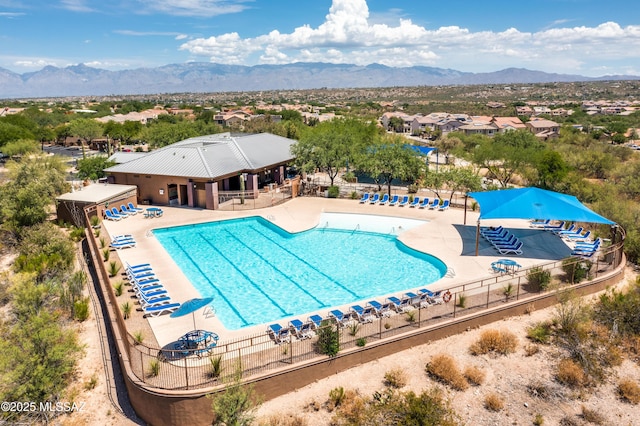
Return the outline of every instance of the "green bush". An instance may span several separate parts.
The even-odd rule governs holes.
[[[535,267],[528,270],[526,276],[528,282],[532,288],[538,291],[546,291],[551,281],[551,272],[547,270],[544,270],[540,267]]]
[[[89,316],[89,298],[83,298],[83,299],[75,301],[74,306],[74,311],[73,315],[75,319],[81,322],[85,321]]]
[[[316,349],[318,353],[327,355],[333,358],[340,351],[339,333],[338,324],[334,324],[327,320],[323,320],[320,327],[317,332],[318,336],[318,340],[316,342]]]
[[[581,282],[588,277],[592,264],[591,262],[586,260],[582,261],[574,258],[567,258],[562,263],[562,268],[566,276],[566,280],[572,284]]]
[[[542,343],[548,343],[551,337],[552,332],[551,331],[551,324],[547,322],[540,322],[531,327],[527,331],[527,337],[531,340],[535,342]]]
[[[331,198],[338,198],[340,194],[340,188],[337,186],[333,185],[328,188],[328,197]]]
[[[239,379],[236,379],[234,383],[230,384],[224,391],[211,395],[212,403],[212,409],[215,414],[214,425],[237,426],[248,426],[252,424],[254,419],[253,412],[258,404],[257,398],[251,385],[240,385]]]

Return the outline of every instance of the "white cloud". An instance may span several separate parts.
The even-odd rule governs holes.
[[[0,12],[0,17],[13,18],[26,15],[24,14],[26,13],[10,12]]]
[[[92,12],[95,10],[87,4],[87,0],[61,0],[61,4],[62,8],[72,11],[77,12]]]
[[[56,61],[49,59],[24,59],[22,60],[18,60],[14,61],[14,65],[17,67],[29,69],[40,69],[46,66],[57,66]]]
[[[474,71],[493,71],[508,67],[525,67],[549,71],[593,74],[607,60],[626,58],[637,58],[640,50],[640,25],[621,26],[614,22],[607,22],[594,27],[552,28],[534,32],[522,32],[514,27],[501,32],[488,31],[472,32],[465,28],[453,26],[430,29],[414,24],[411,20],[398,18],[395,25],[386,20],[374,23],[370,16],[366,0],[334,0],[325,21],[316,28],[305,25],[295,28],[291,33],[283,34],[277,30],[252,38],[243,38],[235,32],[187,41],[180,46],[180,50],[185,50],[195,57],[207,56],[211,62],[250,65],[257,63],[270,64],[315,61],[364,65],[378,63],[394,66],[436,66]],[[592,69],[583,69],[587,56],[595,64]],[[555,21],[556,26],[565,21]],[[394,10],[396,17],[402,15]],[[185,3],[192,3],[188,0],[181,0]]]
[[[250,0],[138,0],[143,6],[143,12],[157,12],[180,16],[189,16],[208,17],[241,12],[249,7],[244,4]]]

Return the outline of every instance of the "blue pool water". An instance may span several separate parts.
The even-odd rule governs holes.
[[[396,235],[324,227],[293,234],[287,232],[261,217],[246,218],[154,230],[154,234],[203,297],[212,296],[217,315],[227,329],[237,329],[248,326],[276,321],[289,316],[299,316],[304,320],[309,312],[422,286],[440,279],[446,272],[446,265],[435,257],[409,248],[397,240]]]

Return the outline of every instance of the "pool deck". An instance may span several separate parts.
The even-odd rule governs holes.
[[[452,208],[442,211],[404,207],[396,207],[362,204],[355,200],[300,197],[271,208],[240,211],[217,211],[179,207],[162,207],[163,216],[150,219],[140,214],[118,221],[103,221],[109,236],[131,234],[137,243],[135,247],[116,251],[120,260],[129,264],[150,263],[155,273],[167,290],[174,301],[181,302],[201,296],[152,234],[153,229],[252,216],[261,216],[290,232],[299,232],[312,228],[318,224],[322,212],[333,212],[393,216],[423,220],[427,223],[401,233],[399,239],[408,246],[437,257],[449,267],[450,273],[428,287],[433,290],[444,289],[463,283],[494,275],[489,267],[492,262],[505,257],[515,259],[524,268],[569,256],[571,250],[561,239],[551,233],[531,228],[526,220],[483,220],[481,226],[502,226],[507,228],[523,242],[523,256],[501,255],[483,239],[479,239],[479,255],[475,257],[476,229],[479,213],[471,211],[465,212],[460,208]],[[266,324],[248,327],[238,330],[227,330],[215,315],[204,316],[202,308],[193,315],[176,318],[165,315],[148,320],[159,344],[163,346],[189,331],[195,328],[216,331],[221,340],[262,333],[266,331]],[[406,289],[412,291],[422,286],[418,281],[414,287]],[[282,319],[276,322],[286,326],[287,319]],[[324,317],[329,309],[318,312]],[[379,295],[378,300],[383,301],[386,295]],[[306,321],[306,315],[296,317]],[[347,309],[351,304],[339,307]]]

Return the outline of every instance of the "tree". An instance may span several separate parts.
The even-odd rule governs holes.
[[[296,158],[296,164],[298,168],[308,173],[313,172],[317,169],[328,174],[332,187],[335,179],[341,169],[347,167],[352,164],[358,152],[364,151],[365,147],[371,144],[377,131],[373,123],[364,123],[355,119],[336,119],[331,121],[321,123],[315,127],[307,129],[301,136],[299,141],[292,148],[292,153]]]
[[[4,222],[4,227],[9,230],[17,232],[21,227],[33,225],[45,221],[56,196],[66,192],[68,185],[66,181],[66,167],[59,158],[41,155],[28,157],[19,162],[7,162],[7,181],[0,186],[0,222]]]
[[[40,146],[37,142],[33,140],[23,139],[19,139],[19,140],[8,142],[2,147],[2,152],[9,156],[22,156],[28,153],[32,153],[36,152],[40,150]]]
[[[20,272],[36,273],[38,281],[57,277],[61,278],[72,269],[75,252],[73,242],[57,227],[48,221],[29,227],[23,228],[20,235],[21,239],[19,245],[18,256],[15,262],[16,269]]]
[[[372,176],[382,176],[383,181],[387,185],[389,195],[391,192],[391,184],[394,179],[398,179],[405,180],[418,178],[425,167],[424,162],[419,153],[408,146],[405,139],[399,135],[392,137],[383,137],[377,140],[373,145],[369,146],[357,162],[358,168],[362,171]]]
[[[95,156],[83,159],[79,159],[77,163],[78,177],[82,179],[96,180],[105,177],[105,169],[116,164],[114,161],[109,161],[106,156]]]
[[[88,143],[91,143],[91,141],[103,135],[103,129],[102,125],[98,122],[92,119],[84,118],[80,118],[74,120],[70,122],[69,126],[69,130],[72,136],[82,139]]]
[[[537,185],[544,189],[552,189],[565,178],[568,172],[568,167],[562,157],[558,152],[549,150],[544,150],[537,159],[535,167],[538,173],[538,180]]]

